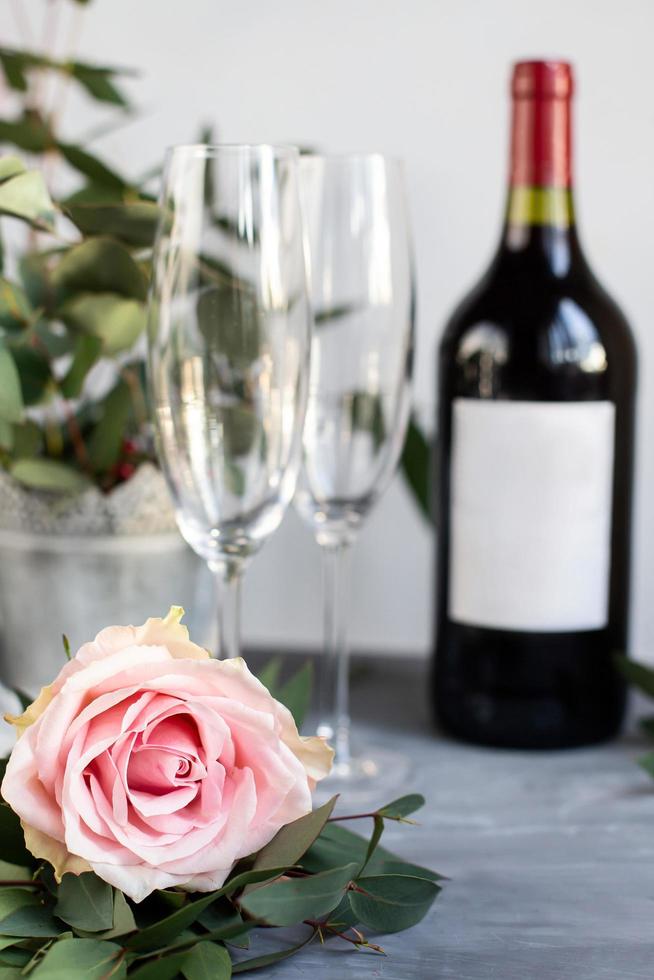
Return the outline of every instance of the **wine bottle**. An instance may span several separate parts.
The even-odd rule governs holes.
[[[626,650],[629,589],[630,512],[632,489],[636,352],[630,329],[622,313],[595,278],[584,257],[576,231],[571,180],[571,131],[572,67],[565,62],[533,61],[517,63],[513,70],[511,156],[508,202],[500,245],[487,273],[451,316],[440,345],[437,471],[437,605],[435,636],[434,702],[441,727],[458,738],[488,745],[531,748],[571,747],[607,739],[619,730],[625,707],[625,687],[615,664],[615,654]]]

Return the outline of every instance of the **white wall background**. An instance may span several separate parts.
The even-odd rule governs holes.
[[[508,114],[507,90],[510,61],[523,57],[564,57],[574,60],[578,79],[576,118],[576,172],[582,237],[595,270],[629,315],[639,343],[641,366],[633,646],[638,655],[654,654],[654,605],[649,594],[654,572],[654,331],[651,324],[654,293],[654,3],[647,0],[457,0],[186,0],[96,0],[87,8],[73,4],[81,23],[64,18],[59,25],[59,51],[64,52],[72,34],[80,59],[139,67],[141,77],[127,86],[143,113],[127,125],[92,143],[92,149],[136,176],[161,159],[165,144],[196,141],[202,123],[213,123],[221,141],[295,141],[335,150],[376,149],[405,157],[417,255],[419,313],[415,399],[425,423],[434,415],[434,349],[448,311],[483,269],[496,242],[504,201]],[[361,650],[428,653],[430,631],[432,542],[403,485],[397,480],[365,528],[355,553],[352,593],[352,643]],[[317,646],[320,641],[320,558],[309,534],[292,512],[251,568],[246,579],[245,641]],[[63,127],[71,140],[89,131],[98,120],[98,108],[72,96],[66,103]],[[46,3],[15,2],[40,38]],[[10,43],[20,43],[19,27],[7,2],[2,6],[2,32]]]

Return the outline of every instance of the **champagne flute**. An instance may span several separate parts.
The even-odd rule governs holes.
[[[346,635],[347,567],[350,550],[366,518],[389,484],[401,453],[409,416],[414,329],[414,295],[412,253],[401,163],[378,154],[347,156],[304,155],[300,160],[300,174],[314,321],[308,407],[304,433],[303,466],[295,499],[296,509],[311,529],[322,551],[324,571],[324,617],[325,649],[321,664],[319,733],[333,742],[336,757],[330,789],[340,780],[348,791],[369,784],[379,791],[383,772],[393,783],[399,778],[400,760],[376,749],[355,756],[351,753],[348,696],[349,653]]]
[[[298,153],[294,147],[197,145],[173,147],[167,154],[158,234],[155,244],[150,308],[148,373],[160,462],[173,498],[180,532],[196,553],[205,560],[216,578],[218,598],[218,656],[235,657],[239,652],[240,582],[246,564],[279,525],[294,492],[301,456],[302,429],[306,406],[311,326],[299,200]]]

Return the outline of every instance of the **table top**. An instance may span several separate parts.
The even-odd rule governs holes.
[[[388,824],[382,843],[407,859],[426,865],[451,878],[425,920],[412,930],[380,939],[387,956],[355,951],[336,939],[321,948],[312,945],[275,968],[258,971],[259,980],[311,977],[315,980],[370,978],[389,980],[570,980],[652,980],[654,972],[654,781],[634,763],[647,747],[632,721],[620,741],[587,749],[541,753],[480,749],[446,740],[431,729],[425,700],[424,663],[379,659],[353,671],[353,715],[360,720],[354,734],[411,755],[414,770],[392,796],[418,790],[428,798],[417,828]],[[249,956],[275,947],[266,937],[253,943]]]

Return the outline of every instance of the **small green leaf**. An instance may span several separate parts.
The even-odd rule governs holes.
[[[258,672],[257,676],[259,680],[268,690],[276,698],[275,692],[277,688],[279,676],[281,671],[282,661],[280,657],[274,657],[266,663],[264,667]]]
[[[27,406],[39,403],[42,399],[46,388],[52,377],[48,359],[39,351],[31,347],[14,345],[12,349],[12,354],[20,380],[23,404]]]
[[[650,776],[654,777],[654,752],[650,752],[638,759],[638,763]]]
[[[173,980],[179,976],[181,968],[188,954],[186,950],[158,957],[131,971],[129,975],[130,980]]]
[[[126,183],[120,175],[98,158],[80,147],[73,144],[58,142],[57,147],[70,166],[94,182],[118,189],[126,188]],[[102,229],[94,229],[94,233],[102,233]]]
[[[419,794],[411,794],[400,798],[384,806],[377,811],[379,815],[388,819],[401,820],[425,805],[425,797]]]
[[[64,304],[60,311],[61,318],[69,327],[85,332],[102,339],[104,352],[110,356],[131,348],[145,329],[146,321],[146,309],[143,303],[111,293],[84,293]]]
[[[181,972],[187,980],[230,980],[232,973],[232,968],[230,956],[224,947],[211,942],[200,942],[189,950],[181,966]]]
[[[18,157],[8,155],[0,157],[0,182],[4,181],[20,174],[25,173],[26,169],[23,163]]]
[[[219,889],[197,900],[186,904],[168,916],[141,930],[127,939],[126,945],[136,951],[156,949],[163,945],[169,945],[171,940],[197,921],[202,912],[214,902],[225,895],[234,893],[250,882],[278,877],[287,869],[276,868],[257,871],[253,869],[236,876],[227,882]],[[243,929],[242,924],[236,924],[233,931],[237,934]]]
[[[32,457],[38,455],[43,446],[43,437],[42,432],[38,425],[29,419],[21,424],[13,425],[14,458]]]
[[[52,136],[47,125],[36,110],[28,110],[21,117],[11,120],[0,120],[0,143],[7,142],[33,154],[40,154],[53,146]]]
[[[88,479],[81,473],[69,466],[56,460],[46,459],[17,459],[10,468],[11,475],[20,482],[33,489],[61,492],[79,492],[85,489],[89,484]]]
[[[91,238],[65,252],[54,271],[52,278],[54,284],[69,291],[109,293],[119,294],[133,299],[146,300],[147,284],[143,273],[126,248],[118,242],[105,238]]]
[[[54,208],[41,173],[37,171],[30,171],[11,178],[0,184],[0,213],[24,220],[36,227],[48,230],[53,230],[55,213]]]
[[[624,676],[630,683],[638,688],[651,697],[654,697],[654,670],[644,664],[620,655],[615,657],[616,662],[619,669]]]
[[[288,708],[293,716],[298,729],[301,727],[310,704],[313,676],[313,665],[311,661],[307,661],[281,688],[277,696],[278,700]]]
[[[341,863],[343,860],[357,862],[361,868],[365,862],[369,844],[368,840],[336,823],[328,823],[314,844],[301,860],[301,866],[312,872],[322,871]],[[369,860],[366,870],[368,874],[402,874],[424,878],[431,881],[441,880],[442,876],[430,870],[404,861],[393,853],[378,845]]]
[[[59,385],[62,395],[68,399],[77,398],[81,395],[85,380],[92,366],[98,361],[102,348],[102,341],[94,336],[84,334],[77,338],[73,359],[69,369]]]
[[[128,101],[112,82],[112,77],[118,73],[125,73],[111,68],[104,68],[73,62],[67,66],[71,74],[85,89],[91,97],[99,101],[124,107],[128,107]]]
[[[99,405],[102,414],[99,422],[93,431],[87,443],[87,448],[89,459],[93,468],[97,472],[106,472],[112,468],[119,458],[124,437],[125,430],[131,409],[131,391],[126,381],[120,380]]]
[[[62,643],[64,648],[64,652],[66,657],[69,662],[72,656],[70,642],[68,637],[66,634],[62,634]]]
[[[374,816],[373,832],[368,845],[362,870],[368,864],[378,845],[384,830],[384,818],[378,814]]]
[[[75,225],[86,235],[109,235],[132,246],[148,246],[152,245],[159,220],[160,213],[158,205],[152,202],[139,200],[131,202],[94,204],[75,203],[70,199],[65,206],[66,211]]]
[[[376,931],[384,933],[393,933],[409,928],[422,920],[429,910],[441,889],[438,885],[425,879],[399,875],[385,875],[359,878],[356,883],[359,890],[352,891],[350,895],[350,904],[359,921]]]
[[[281,828],[272,840],[257,853],[252,870],[260,870],[277,867],[290,867],[296,864],[318,838],[333,810],[338,797],[334,796],[321,807]],[[252,889],[246,888],[246,893]]]
[[[400,465],[405,478],[419,508],[426,520],[430,522],[432,513],[430,494],[430,469],[431,451],[429,443],[419,427],[415,419],[411,419],[408,427]]]
[[[55,909],[55,914],[73,927],[92,932],[107,930],[113,927],[113,892],[111,886],[91,872],[79,875],[64,874],[58,892],[58,899]],[[70,647],[68,643],[67,651],[70,655]]]
[[[0,418],[7,422],[21,422],[23,415],[23,403],[20,379],[14,359],[9,351],[0,345]]]
[[[48,909],[38,906],[26,905],[3,918],[0,922],[0,934],[10,936],[18,936],[26,938],[37,937],[56,937],[65,931],[65,926],[60,920],[56,919]]]
[[[0,890],[0,919],[4,919],[15,912],[26,907],[38,908],[38,901],[34,891],[26,888],[10,887],[2,887]]]
[[[251,283],[232,274],[231,279],[201,290],[197,301],[196,312],[198,327],[211,351],[220,359],[226,361],[232,371],[245,371],[260,357],[262,341],[258,297]]]
[[[241,906],[249,915],[270,925],[287,926],[299,923],[306,919],[317,919],[327,914],[339,904],[346,888],[358,870],[358,864],[349,864],[314,875],[272,883],[250,893],[241,899]]]
[[[27,328],[33,316],[33,309],[25,292],[20,286],[0,277],[0,328],[10,333],[19,333]]]
[[[95,939],[65,938],[54,944],[30,975],[37,980],[70,980],[74,977],[84,977],[84,980],[106,980],[110,977],[114,980],[119,980],[128,974],[121,947],[114,943]]]
[[[266,954],[241,961],[239,963],[233,964],[232,969],[233,974],[260,969],[277,963],[292,956],[313,941],[317,934],[317,931],[313,931],[305,940],[298,944],[275,952]]]
[[[0,418],[0,448],[10,451],[14,448],[14,429],[12,425]]]

